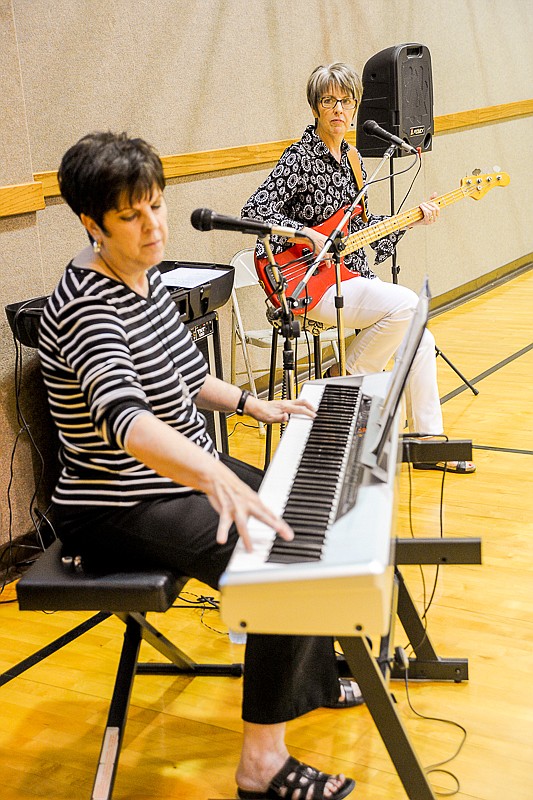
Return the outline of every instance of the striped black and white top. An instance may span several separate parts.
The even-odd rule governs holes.
[[[61,474],[52,499],[58,504],[128,506],[151,498],[192,491],[156,473],[124,451],[131,423],[141,414],[152,413],[217,458],[214,445],[206,430],[205,419],[193,401],[204,382],[208,370],[206,362],[183,323],[156,266],[148,270],[149,294],[143,298],[124,285],[95,271],[74,266],[71,261],[45,307],[39,330],[39,353],[52,416],[59,431]]]

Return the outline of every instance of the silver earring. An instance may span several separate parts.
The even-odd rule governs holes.
[[[101,249],[101,244],[99,241],[95,240],[93,240],[92,245],[95,254],[96,254],[100,253]]]

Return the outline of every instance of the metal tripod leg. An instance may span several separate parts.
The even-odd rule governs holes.
[[[313,334],[313,353],[314,371],[314,375],[315,379],[320,379],[322,376],[322,345],[319,333],[318,335]]]
[[[295,396],[295,359],[289,335],[284,335],[283,354],[283,370],[282,399],[292,400]],[[274,326],[272,335],[272,339],[268,399],[273,401],[275,392],[275,386],[277,355],[277,342],[279,333],[278,329]],[[270,463],[272,444],[272,425],[268,423],[267,427],[265,460],[264,467],[266,469]],[[280,435],[284,430],[285,424],[280,424]]]
[[[441,356],[448,365],[459,377],[466,386],[471,390],[474,395],[478,395],[479,391],[473,385],[455,366],[435,344],[436,357]]]

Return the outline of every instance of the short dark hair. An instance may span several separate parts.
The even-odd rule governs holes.
[[[83,137],[64,154],[58,173],[58,178],[61,194],[70,207],[78,216],[84,214],[90,217],[104,230],[103,217],[110,210],[117,209],[121,197],[125,196],[131,204],[149,196],[155,186],[164,189],[165,182],[161,160],[152,146],[140,138],[130,138],[126,133],[94,132]]]

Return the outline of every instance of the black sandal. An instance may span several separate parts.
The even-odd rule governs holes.
[[[297,791],[298,800],[325,800],[324,792],[326,784],[330,778],[334,776],[319,771],[289,756],[283,767],[273,778],[267,792],[255,792],[237,788],[237,795],[240,800],[261,800],[269,798],[278,798],[282,797],[286,800],[291,800]],[[355,787],[355,780],[346,777],[343,783],[336,792],[330,794],[328,800],[341,800],[349,794]]]
[[[344,700],[340,700],[334,703],[324,705],[325,708],[340,709],[354,707],[364,704],[364,699],[357,683],[351,679],[345,678],[339,678],[339,683],[344,691]]]

